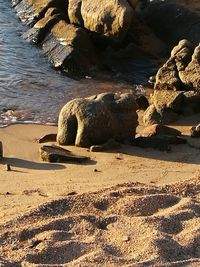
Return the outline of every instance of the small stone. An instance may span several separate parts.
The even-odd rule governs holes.
[[[0,142],[0,159],[4,158],[3,157],[3,145],[1,141]]]
[[[130,236],[123,236],[122,239],[122,241],[126,242],[130,241]]]
[[[6,164],[6,171],[12,171],[10,164]]]

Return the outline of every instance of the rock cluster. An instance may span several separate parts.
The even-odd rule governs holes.
[[[151,98],[152,103],[147,109],[144,113],[143,121],[145,125],[149,125],[157,123],[166,124],[170,123],[177,120],[180,115],[190,115],[195,114],[200,112],[200,92],[190,91],[187,92],[183,91],[161,90],[155,90]]]
[[[93,97],[75,99],[67,103],[62,109],[59,116],[58,127],[57,142],[62,145],[69,145],[74,144],[77,146],[88,147],[105,143],[110,139],[121,142],[126,142],[132,139],[135,134],[136,128],[138,124],[137,118],[138,118],[136,111],[138,107],[132,94],[127,94],[129,93],[119,95],[112,93],[103,93],[103,94],[92,96]]]
[[[156,75],[155,88],[159,90],[165,89],[181,91],[179,90],[193,90],[200,91],[200,44],[195,48],[193,44],[186,40],[181,40],[178,45],[173,48],[170,58],[167,61],[158,71]]]

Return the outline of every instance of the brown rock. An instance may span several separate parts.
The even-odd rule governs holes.
[[[143,137],[148,137],[158,135],[167,135],[180,136],[181,134],[182,133],[178,130],[174,129],[174,128],[159,124],[154,124],[146,128],[140,133],[137,135]]]
[[[56,140],[57,134],[48,134],[46,135],[45,135],[39,139],[38,138],[38,143],[53,142],[57,141]]]
[[[52,162],[70,162],[81,163],[86,161],[89,159],[88,157],[76,155],[69,151],[58,146],[49,146],[45,145],[40,148],[40,154],[43,161]]]
[[[101,145],[94,145],[90,147],[90,152],[101,152],[110,150],[115,149],[121,148],[120,147],[120,143],[119,143],[112,139],[109,140],[105,143]]]
[[[94,145],[99,145],[105,143],[111,138],[118,142],[125,142],[129,140],[135,135],[135,131],[138,124],[137,118],[138,118],[136,111],[138,107],[132,94],[122,94],[120,95],[112,93],[106,93],[86,98],[75,99],[67,103],[62,109],[59,116],[58,126],[57,143],[65,145],[74,144],[78,146],[87,147]]]

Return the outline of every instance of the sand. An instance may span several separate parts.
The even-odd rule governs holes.
[[[172,146],[172,152],[163,152],[151,149],[144,149],[136,147],[123,146],[117,151],[112,151],[105,153],[90,152],[86,149],[69,146],[66,148],[78,154],[88,156],[92,159],[86,164],[52,164],[41,162],[39,155],[39,149],[41,145],[36,142],[38,138],[47,133],[56,133],[57,128],[52,126],[30,125],[17,125],[0,129],[0,138],[4,146],[4,159],[0,167],[0,266],[125,266],[200,266],[200,221],[199,217],[200,209],[199,203],[200,159],[199,140],[189,144]],[[184,118],[173,126],[181,131],[184,135],[188,135],[190,126],[199,123],[199,115]],[[11,165],[11,171],[6,171],[5,163]]]

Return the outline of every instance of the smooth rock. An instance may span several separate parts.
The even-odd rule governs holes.
[[[125,142],[130,140],[135,134],[136,128],[138,124],[138,117],[136,111],[138,107],[132,94],[124,94],[105,93],[85,98],[77,98],[67,103],[62,109],[59,115],[58,126],[57,142],[62,145],[68,145],[75,144],[76,146],[89,147],[93,145],[99,145],[105,143],[110,139],[113,139],[118,142]]]
[[[53,142],[57,141],[56,140],[57,134],[49,134],[42,136],[39,140],[38,138],[38,143]]]

